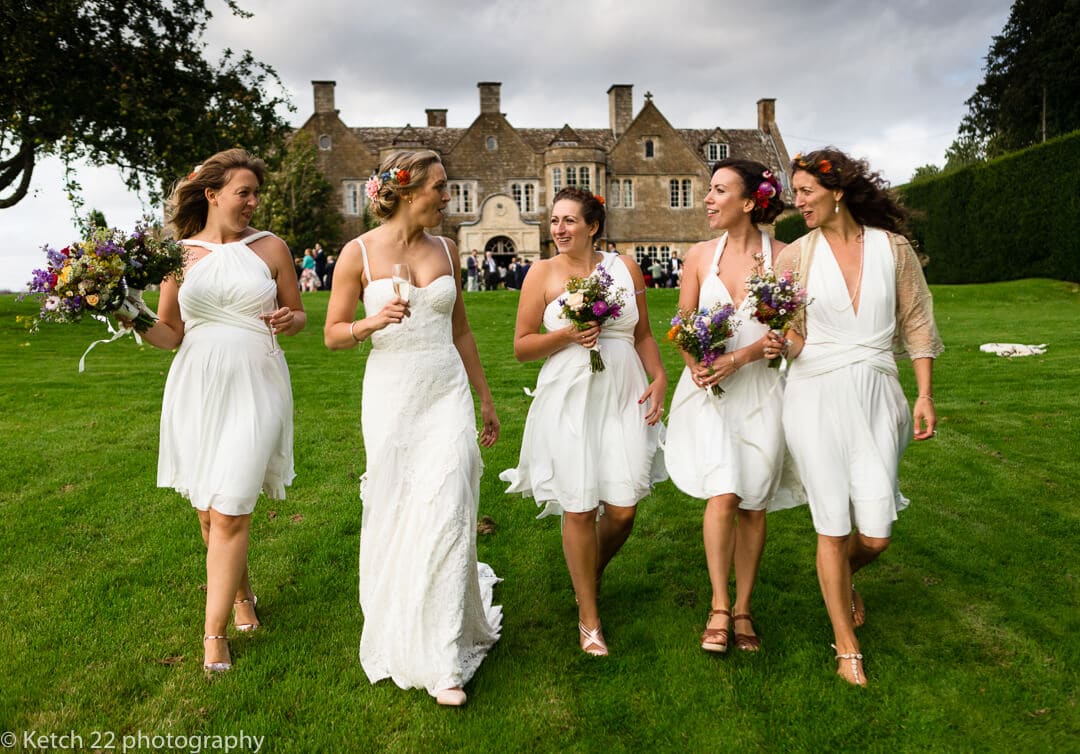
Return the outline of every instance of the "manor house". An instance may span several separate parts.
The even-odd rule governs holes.
[[[319,151],[319,166],[338,192],[345,220],[342,241],[364,232],[364,184],[387,154],[398,149],[432,149],[440,155],[447,172],[451,202],[442,226],[433,231],[455,239],[460,253],[493,251],[504,266],[512,254],[535,260],[555,253],[546,223],[551,199],[563,186],[576,185],[604,196],[607,212],[604,241],[617,243],[618,249],[641,260],[652,257],[665,261],[673,253],[716,234],[707,225],[702,203],[711,178],[710,164],[727,156],[751,158],[768,166],[782,181],[785,201],[791,202],[788,154],[775,120],[775,99],[759,99],[757,129],[682,129],[672,126],[646,92],[642,108],[634,115],[632,85],[612,85],[608,91],[609,128],[516,128],[500,110],[500,82],[479,82],[479,114],[467,128],[447,128],[447,109],[426,109],[426,127],[351,127],[342,122],[335,107],[335,81],[313,81],[315,113],[300,127],[311,133]]]

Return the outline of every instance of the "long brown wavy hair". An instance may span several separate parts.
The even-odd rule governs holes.
[[[906,236],[911,215],[878,172],[872,172],[866,160],[856,160],[834,147],[830,146],[804,154],[796,154],[791,164],[792,176],[798,171],[807,172],[815,177],[826,189],[843,191],[841,200],[856,221],[862,225],[879,228]]]

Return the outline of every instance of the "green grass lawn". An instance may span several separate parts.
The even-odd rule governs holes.
[[[835,677],[829,628],[814,572],[814,534],[806,507],[774,514],[755,599],[756,625],[765,645],[760,655],[709,656],[697,646],[710,599],[699,525],[703,506],[664,482],[640,507],[637,528],[606,575],[600,607],[612,655],[599,661],[578,651],[575,608],[555,520],[536,521],[533,503],[504,495],[496,474],[515,464],[528,403],[521,387],[533,385],[538,366],[515,363],[511,345],[516,293],[467,293],[467,306],[503,425],[502,439],[486,451],[480,512],[496,520],[496,532],[479,537],[479,553],[505,580],[495,591],[505,613],[502,637],[469,686],[470,700],[464,710],[439,709],[424,691],[368,684],[356,657],[362,621],[356,593],[360,516],[357,480],[364,466],[359,424],[360,385],[367,350],[330,354],[321,343],[326,294],[304,294],[311,320],[305,333],[283,341],[294,382],[297,478],[285,502],[260,501],[254,516],[251,567],[264,629],[231,642],[236,670],[210,683],[201,672],[204,555],[195,515],[178,494],[154,487],[160,395],[172,355],[126,341],[96,348],[80,376],[76,362],[101,325],[49,326],[29,337],[14,318],[34,305],[0,296],[0,430],[3,438],[0,513],[0,731],[45,735],[77,732],[86,748],[128,735],[264,735],[263,751],[891,751],[1078,751],[1080,644],[1080,483],[1077,472],[1080,401],[1080,289],[1074,284],[1030,279],[1000,285],[935,287],[936,312],[947,349],[935,368],[939,435],[909,449],[901,469],[902,487],[913,503],[896,526],[893,547],[858,579],[869,617],[860,634],[871,687],[856,690]],[[1009,360],[978,352],[980,342],[1050,343],[1045,356]],[[654,332],[661,333],[676,303],[676,291],[649,291]],[[673,392],[681,360],[662,343]]]

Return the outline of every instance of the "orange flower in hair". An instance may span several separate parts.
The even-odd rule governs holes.
[[[408,170],[404,169],[400,169],[396,171],[395,176],[396,180],[399,185],[405,185],[409,183],[410,178],[410,174]]]
[[[832,165],[830,161],[826,159],[821,159],[818,164],[818,167],[821,173],[829,173],[832,169]]]
[[[594,195],[594,197],[602,206],[605,205],[605,201],[603,196],[599,195]]]

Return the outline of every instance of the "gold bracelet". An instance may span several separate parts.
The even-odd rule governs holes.
[[[358,338],[355,334],[354,327],[357,321],[355,320],[350,323],[350,334],[356,343],[364,342],[362,338]]]
[[[934,402],[933,396],[929,395],[918,395],[916,399],[923,398],[927,399],[931,401],[931,403],[935,403]]]
[[[737,369],[735,355],[731,353],[731,365],[735,368]]]

